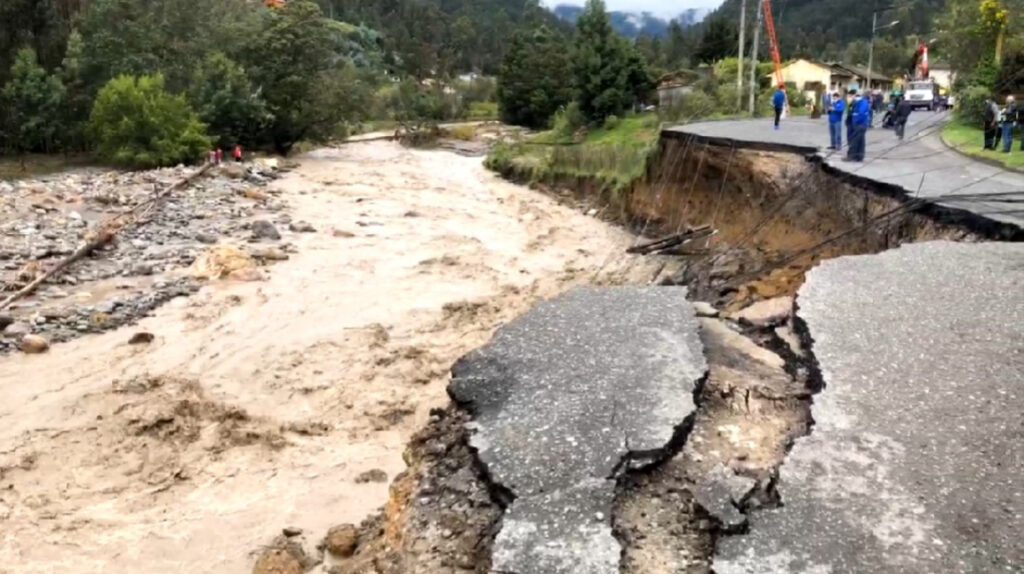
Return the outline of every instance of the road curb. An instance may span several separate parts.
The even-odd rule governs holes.
[[[945,125],[939,133],[939,139],[945,147],[966,158],[1014,173],[1024,174],[1024,169],[1007,166],[1001,162],[990,158],[975,155],[964,152],[956,146],[948,142],[945,135]]]

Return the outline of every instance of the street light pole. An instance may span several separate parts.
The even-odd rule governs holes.
[[[866,79],[866,87],[865,92],[871,92],[871,82],[873,63],[873,45],[877,28],[877,11],[873,12],[872,27],[872,33],[869,48],[868,76]]]

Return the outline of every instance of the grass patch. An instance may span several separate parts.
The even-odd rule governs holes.
[[[956,121],[952,121],[942,128],[941,137],[946,144],[960,152],[973,157],[984,159],[990,162],[995,162],[1007,168],[1024,171],[1024,151],[1020,151],[1020,142],[1021,132],[1020,128],[1016,129],[1014,135],[1014,145],[1009,154],[1002,153],[1002,141],[998,150],[983,150],[984,135],[982,129]]]
[[[452,138],[464,141],[473,141],[476,136],[476,126],[469,124],[460,124],[446,128],[447,135]]]
[[[508,177],[535,182],[584,177],[595,180],[611,191],[624,190],[645,174],[648,159],[656,147],[660,128],[659,118],[653,114],[642,114],[609,121],[602,127],[592,128],[578,134],[567,134],[563,131],[554,130],[538,134],[522,142],[495,146],[486,160],[487,167]]]
[[[478,121],[495,120],[499,118],[498,102],[471,102],[468,107],[467,120]]]
[[[12,156],[0,157],[0,180],[30,178],[58,172],[77,167],[96,165],[94,158],[88,154],[74,154],[66,156],[61,154],[46,155],[42,154],[31,154],[24,157],[24,167],[21,158]]]

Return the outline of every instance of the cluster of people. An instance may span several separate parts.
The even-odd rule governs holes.
[[[860,95],[856,89],[849,89],[845,99],[841,97],[839,92],[833,92],[825,101],[828,118],[830,137],[829,149],[838,150],[842,149],[842,135],[844,122],[846,129],[848,148],[845,160],[859,162],[864,160],[866,145],[866,133],[872,121],[874,99],[869,95]]]
[[[1012,95],[1007,97],[1004,107],[1000,108],[994,99],[990,98],[985,101],[984,128],[984,150],[998,150],[1002,141],[1002,153],[1009,153],[1012,148],[1014,127],[1018,125],[1024,126],[1024,109],[1019,109]],[[1020,148],[1024,152],[1024,135],[1022,133]]]
[[[221,164],[223,159],[223,150],[219,148],[209,150],[209,163],[216,164]],[[233,150],[233,157],[236,162],[241,162],[243,157],[241,147],[236,145]]]

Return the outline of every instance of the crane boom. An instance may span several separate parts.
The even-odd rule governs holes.
[[[770,0],[762,0],[762,6],[766,31],[769,41],[777,83],[780,87],[784,85],[780,53],[775,27],[774,20],[772,14]]]

